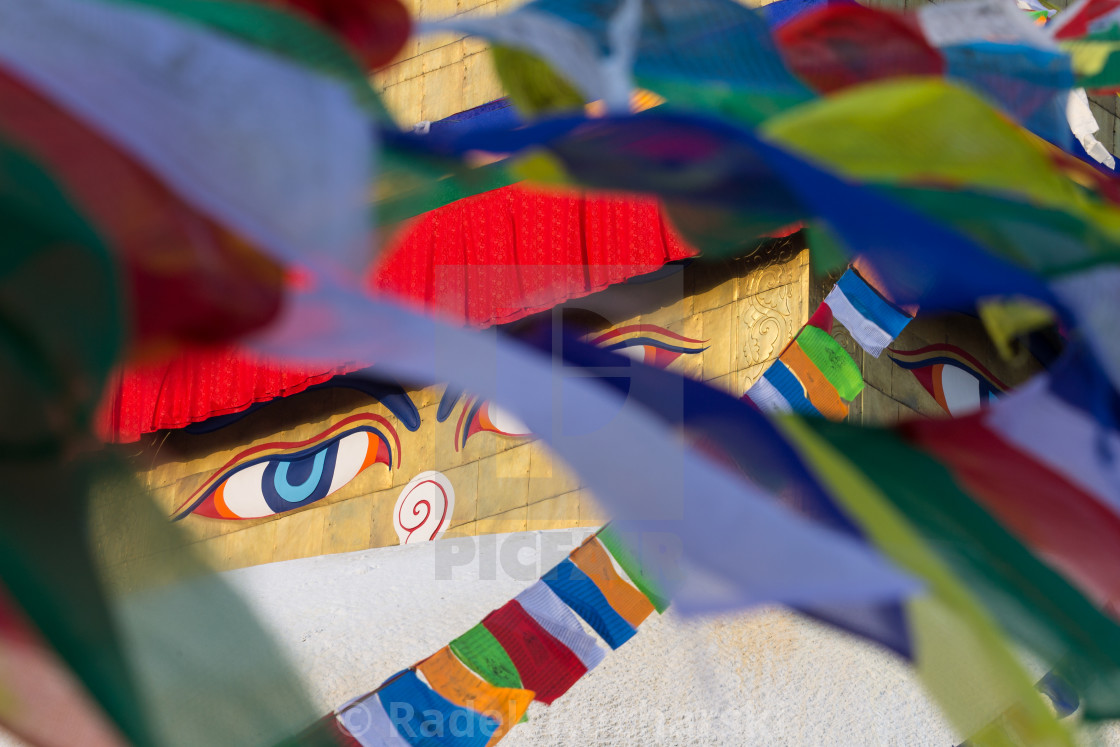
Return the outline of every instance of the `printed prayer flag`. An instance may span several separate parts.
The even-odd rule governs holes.
[[[495,744],[516,724],[521,720],[534,697],[531,691],[519,689],[495,688],[472,672],[458,660],[448,647],[444,647],[416,667],[434,691],[456,705],[476,711],[499,723],[488,744]]]
[[[615,561],[626,573],[634,584],[645,594],[659,614],[664,612],[669,607],[669,601],[666,594],[659,589],[656,583],[644,570],[640,560],[640,556],[631,552],[612,525],[607,525],[596,536]]]
[[[884,298],[853,269],[848,269],[839,279],[824,301],[831,311],[832,316],[846,328],[856,342],[867,352],[878,359],[882,352],[904,329],[912,318]]]
[[[401,735],[390,716],[379,692],[375,692],[354,700],[338,709],[336,720],[344,735],[350,737],[362,747],[409,747],[410,743]]]
[[[606,654],[592,636],[588,635],[575,615],[544,582],[538,581],[514,598],[525,611],[544,629],[573,652],[589,671],[600,663]]]
[[[636,633],[635,627],[614,609],[594,581],[570,559],[566,559],[543,576],[542,580],[556,593],[558,597],[584,619],[607,643],[613,649],[617,649]]]
[[[449,646],[453,653],[467,666],[492,685],[503,688],[520,689],[523,685],[517,669],[505,650],[486,627],[480,623],[461,636],[451,641]]]
[[[807,325],[798,335],[795,342],[834,388],[840,397],[849,402],[855,399],[863,389],[864,383],[858,366],[848,353],[830,334],[815,326]]]
[[[842,398],[832,383],[795,339],[780,356],[780,360],[800,383],[813,407],[825,418],[838,421],[844,419],[848,413],[848,405]]]
[[[830,307],[825,303],[821,303],[817,309],[807,322],[807,326],[812,326],[820,329],[831,336],[834,324],[834,316]]]
[[[544,629],[515,601],[511,601],[502,607],[492,612],[481,623],[501,645],[515,665],[525,689],[534,691],[535,699],[547,705],[565,693],[581,677],[587,672],[587,668],[573,652]]]
[[[769,413],[788,413],[793,412],[802,415],[820,417],[822,414],[806,396],[804,386],[780,358],[770,366],[748,391],[746,395],[761,411]]]
[[[609,555],[597,538],[591,537],[570,554],[569,558],[578,567],[595,583],[613,609],[636,629],[654,610],[653,605],[635,586],[621,577],[615,569]]]
[[[377,692],[380,703],[389,716],[389,720],[404,742],[415,747],[485,747],[499,726],[499,722],[472,709],[458,706],[442,696],[422,681],[414,670],[408,669],[387,680]],[[361,736],[355,735],[361,742]]]

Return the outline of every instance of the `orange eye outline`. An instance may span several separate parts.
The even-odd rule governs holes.
[[[532,435],[525,425],[512,416],[499,410],[489,401],[470,396],[465,401],[456,427],[455,442],[455,450],[458,451],[465,446],[470,437],[480,432],[490,432],[509,437],[524,437]],[[519,425],[519,429],[510,429],[510,425]]]

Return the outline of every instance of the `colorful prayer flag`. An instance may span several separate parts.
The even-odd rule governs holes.
[[[813,325],[806,325],[798,335],[794,344],[800,348],[842,399],[852,402],[865,386],[858,366],[844,348],[827,332]]]
[[[544,629],[573,652],[589,671],[599,664],[605,656],[605,652],[597,644],[594,638],[587,634],[575,615],[543,581],[538,581],[514,598],[525,611]]]
[[[566,604],[570,607],[602,637],[612,649],[617,649],[636,633],[635,627],[613,608],[595,582],[570,559],[566,559],[544,575],[542,579],[557,595]]]
[[[565,693],[581,677],[587,672],[587,668],[573,652],[549,633],[515,601],[510,602],[486,616],[481,624],[494,636],[513,662],[525,689],[534,691],[535,699],[547,705]]]
[[[631,583],[621,577],[615,569],[609,554],[597,538],[593,536],[570,554],[570,560],[592,580],[615,611],[636,629],[655,609],[649,599]]]
[[[780,356],[780,360],[800,383],[813,406],[823,417],[833,420],[842,420],[848,415],[848,406],[826,373],[819,368],[815,360],[808,355],[808,351],[795,339]],[[827,366],[838,358],[825,358],[822,362]],[[834,374],[844,368],[838,367],[829,371]],[[805,329],[820,331],[813,326]]]
[[[636,555],[627,547],[622,538],[613,526],[608,523],[596,536],[614,560],[623,570],[634,584],[650,601],[659,614],[664,612],[669,606],[668,596],[660,590],[656,581],[650,575],[642,565],[640,552]]]
[[[510,689],[522,689],[522,680],[514,663],[499,642],[484,625],[480,623],[449,643],[452,652],[467,666],[482,677],[486,681],[495,686]]]
[[[793,412],[803,415],[820,417],[822,414],[806,396],[804,386],[780,358],[770,366],[748,391],[745,396],[751,400],[761,411],[768,413],[786,413]]]
[[[840,278],[826,297],[824,303],[831,311],[833,317],[843,325],[860,346],[874,357],[878,358],[882,352],[905,328],[912,318],[885,299],[853,269],[849,268]]]
[[[420,678],[415,670],[407,669],[388,680],[377,690],[377,698],[391,725],[403,741],[413,747],[485,747],[499,726],[499,721],[479,713],[473,709],[458,706],[438,693]],[[363,739],[361,732],[356,733],[351,726],[355,723],[352,717],[344,724],[360,743]],[[384,722],[371,721],[371,725],[384,726]],[[354,712],[352,706],[347,712]]]
[[[495,744],[516,724],[520,721],[533,698],[532,691],[519,689],[495,688],[484,681],[459,661],[448,647],[444,647],[428,658],[418,664],[416,668],[434,691],[456,705],[479,712],[485,717],[495,720],[498,724],[488,744]]]

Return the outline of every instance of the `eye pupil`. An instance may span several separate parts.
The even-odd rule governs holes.
[[[328,448],[317,453],[298,460],[278,462],[273,477],[273,486],[279,496],[284,500],[291,503],[300,503],[310,496],[321,481],[324,473],[324,465]]]
[[[309,503],[324,497],[328,493],[334,474],[338,445],[336,441],[326,447],[298,459],[277,460],[270,463],[262,477],[261,488],[266,501],[273,510],[278,513],[288,510],[299,504]]]

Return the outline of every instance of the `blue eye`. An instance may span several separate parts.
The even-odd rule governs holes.
[[[299,458],[270,461],[265,469],[262,482],[262,491],[267,504],[274,508],[290,505],[297,505],[317,500],[327,495],[335,475],[335,467],[339,450],[340,442],[335,441],[309,455]]]
[[[392,447],[386,433],[390,434],[399,451],[399,441],[389,422],[377,415],[359,415],[345,420],[316,437],[300,443],[275,443],[258,446],[241,453],[204,483],[174,516],[176,520],[192,514],[211,518],[232,519],[261,518],[296,509],[322,499],[342,488],[368,467],[377,463],[392,466]]]

